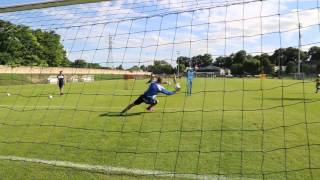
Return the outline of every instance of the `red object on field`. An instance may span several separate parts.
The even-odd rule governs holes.
[[[130,74],[126,74],[123,76],[125,80],[130,79],[134,79],[136,77],[134,75]]]

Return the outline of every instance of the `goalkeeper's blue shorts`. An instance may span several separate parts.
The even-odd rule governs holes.
[[[134,102],[135,105],[138,105],[142,103],[155,105],[156,103],[157,105],[157,100],[152,98],[153,97],[148,97],[144,95],[142,95],[138,97]]]

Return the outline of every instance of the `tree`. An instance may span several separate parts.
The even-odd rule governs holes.
[[[260,69],[261,73],[268,74],[272,74],[273,72],[273,66],[270,61],[270,56],[268,54],[264,53],[258,56],[255,56],[254,58],[259,60],[260,62]]]
[[[312,67],[312,65],[306,63],[302,63],[301,66],[301,72],[305,73],[306,74],[311,74],[316,72],[316,68]]]
[[[185,66],[183,67],[189,67],[190,59],[189,57],[181,56],[179,58],[178,56],[176,63],[180,65],[178,66],[183,65]]]
[[[149,71],[155,74],[170,74],[174,73],[174,68],[167,62],[163,60],[155,60],[153,65],[149,65],[148,67],[148,71]]]
[[[186,66],[184,64],[180,64],[178,68],[179,68],[179,72],[181,73],[185,71],[186,70]]]
[[[148,68],[144,65],[141,65],[140,68],[142,71],[146,71],[147,69]]]
[[[233,63],[243,64],[247,58],[246,51],[242,50],[240,51],[239,51],[235,54],[234,55],[232,59],[233,59]]]
[[[56,34],[52,31],[34,30],[26,26],[20,25],[15,25],[7,21],[0,20],[0,63],[4,65],[15,65],[38,66],[67,66],[71,63],[66,57],[66,53],[63,46],[60,42],[60,36]]]
[[[233,54],[229,55],[231,56],[227,56],[225,57],[221,56],[215,59],[215,62],[214,60],[213,65],[218,66],[216,67],[221,67],[230,68],[233,63],[233,59],[232,58]]]
[[[320,63],[318,62],[316,66],[316,73],[320,73]]]
[[[314,63],[320,62],[320,47],[314,46],[310,48],[308,52],[309,58],[310,56],[310,61]]]
[[[281,66],[287,66],[287,64],[291,61],[292,61],[297,63],[298,59],[299,49],[297,48],[290,47],[286,48],[282,48],[275,50],[271,57],[272,63],[279,65],[279,62]],[[307,52],[304,51],[300,51],[300,60],[303,61],[307,60],[308,56]]]
[[[136,65],[128,69],[130,71],[139,71],[141,69]]]
[[[101,68],[100,64],[98,63],[87,63],[87,66],[88,68],[92,68],[96,69]]]
[[[232,64],[230,68],[232,74],[237,75],[243,75],[243,64],[238,63],[236,64]]]
[[[289,61],[286,68],[286,72],[287,74],[294,73],[298,70],[295,69],[297,69],[296,67],[296,63],[292,61]]]
[[[115,68],[118,70],[123,70],[123,67],[121,63],[118,67]]]
[[[246,60],[243,64],[243,68],[244,72],[248,73],[252,75],[255,75],[260,73],[260,61],[256,59],[252,58],[253,59]]]
[[[75,60],[73,64],[73,67],[82,68],[88,67],[87,66],[87,62],[86,61],[82,59],[77,59],[79,60]]]
[[[200,67],[204,67],[209,65],[212,64],[213,59],[212,58],[211,54],[205,54],[203,55],[193,56],[191,59],[191,66],[193,67],[197,66]]]

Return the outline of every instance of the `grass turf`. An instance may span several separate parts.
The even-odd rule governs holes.
[[[109,80],[90,83],[80,83],[66,84],[65,95],[60,97],[56,85],[36,84],[12,85],[0,86],[0,155],[6,155],[51,160],[69,161],[88,164],[165,171],[180,173],[208,175],[221,175],[227,178],[282,179],[312,179],[320,175],[320,148],[319,131],[320,125],[318,108],[320,97],[314,93],[314,83],[290,80],[226,79],[210,79],[200,78],[194,80],[193,95],[186,97],[182,88],[181,93],[171,96],[158,96],[159,102],[154,113],[146,113],[144,105],[136,106],[125,116],[118,116],[119,112],[147,88],[146,80],[139,80],[129,83],[133,90],[124,90],[124,80]],[[111,178],[100,174],[84,172],[37,164],[1,160],[0,176],[4,179],[24,178],[31,179],[35,177],[56,179],[67,178],[77,179],[98,178]],[[110,176],[116,180],[123,176]],[[49,93],[53,95],[53,99],[48,98]],[[8,97],[6,92],[12,93]],[[182,85],[186,85],[182,79]]]

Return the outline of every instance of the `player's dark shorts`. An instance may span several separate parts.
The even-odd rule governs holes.
[[[60,89],[61,88],[65,85],[64,84],[63,82],[59,82],[58,84]]]
[[[150,97],[147,97],[143,95],[139,96],[134,102],[135,105],[138,105],[142,103],[150,104],[155,105],[153,104],[157,104],[157,100],[154,99]]]

